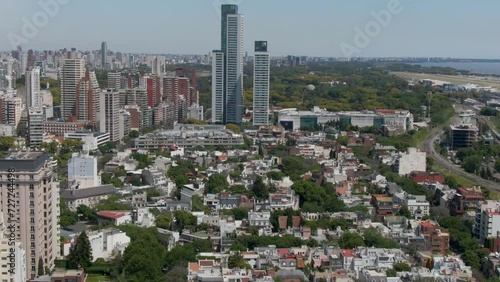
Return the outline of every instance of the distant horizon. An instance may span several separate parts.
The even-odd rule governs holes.
[[[366,58],[397,58],[416,57],[421,58],[500,59],[500,39],[496,37],[494,27],[500,25],[500,18],[495,14],[500,6],[500,1],[485,0],[487,5],[478,5],[465,0],[422,1],[396,0],[355,2],[349,1],[316,2],[293,0],[277,0],[273,1],[255,0],[189,0],[173,2],[157,0],[151,0],[146,3],[131,0],[86,2],[66,0],[56,0],[61,3],[55,12],[45,14],[46,20],[40,16],[45,10],[38,1],[22,0],[5,0],[0,6],[0,16],[4,24],[0,26],[0,49],[7,50],[15,49],[13,42],[22,42],[23,50],[56,50],[58,46],[69,45],[78,46],[82,50],[99,50],[101,41],[107,41],[109,50],[120,50],[124,53],[143,54],[204,54],[220,48],[220,4],[238,4],[240,13],[245,15],[244,50],[253,55],[253,41],[269,41],[269,53],[274,56],[294,55],[328,58],[353,57]],[[22,37],[27,22],[34,22],[37,14],[37,22],[42,22],[34,33]],[[20,41],[11,40],[13,35],[21,36]]]

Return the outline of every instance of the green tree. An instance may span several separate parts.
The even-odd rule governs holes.
[[[404,272],[411,271],[411,266],[409,264],[405,263],[395,263],[393,266],[394,270],[398,271],[399,272]]]
[[[481,156],[477,155],[475,155],[466,157],[465,156],[462,166],[464,169],[466,171],[470,173],[478,174],[480,169],[483,162],[483,158]]]
[[[262,177],[258,175],[254,183],[253,184],[252,189],[253,193],[257,199],[268,199],[269,195],[269,189],[265,183],[264,184]]]
[[[228,258],[228,267],[231,269],[235,268],[246,269],[250,269],[251,267],[244,259],[242,255],[238,253],[231,255]]]
[[[172,217],[171,213],[170,213],[166,212],[168,213],[163,213],[158,216],[157,216],[155,221],[158,228],[167,229],[169,229],[172,222]]]
[[[241,133],[241,128],[235,124],[227,124],[226,126],[226,130],[227,129],[237,134]]]
[[[202,125],[206,125],[207,123],[207,122],[200,120],[192,118],[189,118],[185,119],[184,123],[187,124]]]
[[[400,248],[399,244],[391,239],[387,238],[378,230],[374,228],[370,228],[365,231],[363,235],[365,244],[369,247],[384,248]]]
[[[407,218],[409,219],[413,218],[413,217],[410,211],[406,206],[402,206],[398,212],[397,213],[398,216],[402,216]]]
[[[177,210],[179,211],[175,211],[174,216],[176,220],[176,224],[180,232],[182,232],[185,227],[190,226],[196,226],[197,220],[196,216],[192,215],[190,212],[181,210]]]
[[[37,273],[38,277],[43,276],[44,274],[44,266],[43,261],[41,257],[39,257],[38,264]]]
[[[462,255],[461,257],[465,264],[472,267],[474,269],[479,269],[480,267],[480,260],[476,253],[472,250],[466,250]]]
[[[344,232],[338,242],[339,246],[344,249],[351,249],[355,248],[359,246],[365,246],[365,243],[362,236],[358,233],[346,232]]]
[[[186,267],[176,266],[171,269],[167,273],[164,281],[169,282],[175,282],[188,281],[188,271]]]
[[[125,250],[123,256],[123,274],[127,277],[127,281],[159,281],[162,277],[162,268],[166,253],[165,249],[151,233],[141,233],[136,240],[130,243]]]
[[[138,138],[140,135],[138,131],[136,130],[131,130],[129,133],[129,137],[132,138]]]
[[[217,194],[223,191],[228,189],[228,184],[227,180],[223,175],[217,173],[210,175],[210,176],[205,186],[205,194]]]
[[[97,215],[95,211],[87,206],[85,205],[79,205],[77,208],[77,213],[80,218],[87,220],[95,220],[97,219]]]
[[[92,256],[91,253],[92,251],[89,239],[85,231],[82,231],[77,238],[75,243],[71,246],[69,254],[67,258],[68,264],[68,268],[72,269],[76,269],[80,267],[85,269],[91,265]]]

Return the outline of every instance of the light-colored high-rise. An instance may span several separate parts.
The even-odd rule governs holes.
[[[28,121],[29,143],[29,147],[34,148],[40,146],[43,141],[43,124],[45,120],[45,111],[41,108],[29,108],[28,113]]]
[[[270,56],[268,52],[266,41],[255,41],[255,49],[253,82],[254,86],[253,91],[253,126],[269,125],[269,95],[270,73]]]
[[[0,281],[4,282],[8,281],[9,282],[23,282],[27,281],[26,276],[26,254],[22,243],[13,241],[9,245],[9,241],[6,236],[10,235],[10,231],[8,231],[7,227],[10,223],[3,220],[3,214],[0,210],[0,248],[3,252],[0,252]]]
[[[244,54],[243,29],[243,15],[237,14],[229,14],[227,17],[227,43],[225,53],[226,60],[225,65],[226,65],[225,76],[225,123],[241,124],[243,108],[242,106],[243,96],[243,69],[244,63],[243,58]]]
[[[77,86],[80,81],[85,75],[85,70],[84,59],[65,59],[62,64],[60,78],[61,76],[61,114],[62,118],[66,119],[70,116],[75,116],[76,114]]]
[[[14,184],[14,193],[10,193],[6,188],[0,190],[1,207],[4,219],[9,219],[8,215],[14,213],[14,222],[11,223],[16,226],[12,230],[17,241],[21,242],[26,252],[26,270],[28,280],[36,277],[39,259],[43,262],[43,267],[53,268],[54,260],[59,254],[59,227],[58,223],[59,211],[59,183],[54,181],[54,169],[55,163],[47,152],[8,152],[4,157],[0,158],[0,182],[4,188],[9,184]],[[12,201],[16,203],[15,208],[11,206]],[[11,174],[13,183],[8,178]]]
[[[35,67],[31,70],[26,72],[25,78],[26,98],[26,107],[28,108],[32,107],[41,108],[42,106],[42,100],[40,86],[40,68]]]
[[[107,76],[107,84],[109,89],[121,89],[121,73],[119,72],[109,72]]]
[[[120,93],[113,89],[108,89],[101,93],[100,114],[101,119],[100,124],[100,131],[105,132],[110,134],[110,141],[115,142],[120,141],[120,129],[119,125],[120,117],[119,119],[120,111]]]
[[[225,105],[224,96],[224,82],[225,78],[224,61],[224,52],[220,51],[213,51],[212,60],[212,123],[224,123],[224,109],[225,111],[224,103]]]
[[[21,119],[22,113],[24,109],[25,109],[21,98],[19,97],[15,97],[9,96],[7,97],[2,97],[2,123],[10,125],[13,125],[17,127]]]
[[[98,173],[97,161],[97,157],[89,155],[88,151],[80,153],[73,153],[72,158],[68,162],[68,182],[70,183],[77,182],[80,189],[94,187],[99,186],[101,183]]]

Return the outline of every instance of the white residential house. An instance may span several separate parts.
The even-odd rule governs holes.
[[[405,153],[400,153],[396,162],[397,171],[399,175],[407,175],[413,172],[426,172],[426,156],[427,156],[426,152],[422,152],[415,148],[408,148],[408,151]]]
[[[92,261],[96,261],[98,258],[102,258],[106,260],[111,258],[119,254],[123,254],[123,252],[130,242],[130,238],[123,232],[117,229],[111,228],[100,231],[87,232],[92,252]],[[72,243],[73,245],[76,241],[77,237],[76,235],[63,245],[63,255],[66,256],[69,254]]]
[[[249,226],[254,227],[252,226],[261,227],[271,227],[272,225],[270,221],[271,214],[270,211],[250,211],[248,214],[248,218]]]

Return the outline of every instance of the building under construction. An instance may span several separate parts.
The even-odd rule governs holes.
[[[451,125],[451,150],[457,150],[461,148],[466,148],[471,147],[474,143],[479,141],[479,130],[477,126],[468,124],[463,124],[459,125]]]

